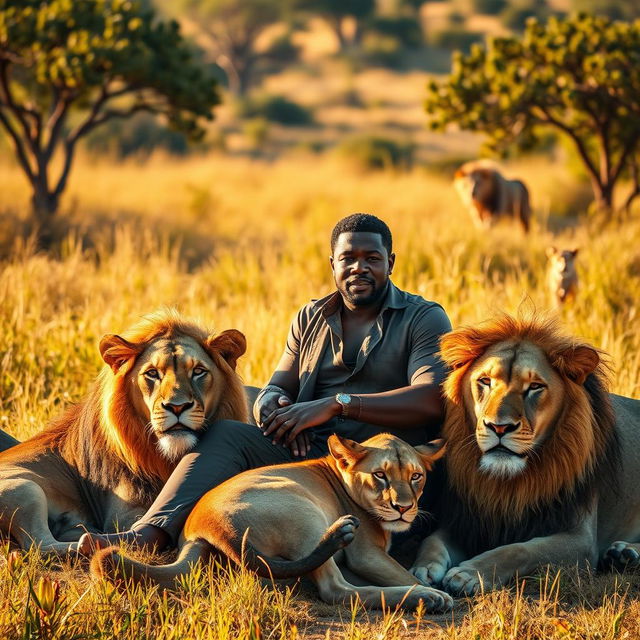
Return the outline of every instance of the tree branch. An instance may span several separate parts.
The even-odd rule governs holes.
[[[40,121],[40,116],[33,110],[16,103],[10,89],[8,78],[9,63],[3,59],[0,63],[0,107],[4,102],[4,106],[9,109],[14,117],[20,125],[24,133],[24,139],[28,144],[32,152],[36,155],[37,151],[38,132]],[[31,116],[34,120],[33,124],[29,123],[25,116]]]
[[[15,130],[9,119],[7,118],[2,109],[2,105],[0,105],[0,121],[9,135],[19,162],[31,183],[35,181],[35,176],[24,147],[23,142],[19,135]]]

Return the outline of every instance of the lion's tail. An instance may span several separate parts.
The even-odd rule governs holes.
[[[229,541],[231,549],[229,555],[235,562],[240,563],[256,573],[261,577],[277,579],[292,578],[306,574],[318,568],[328,560],[339,550],[350,544],[354,538],[355,531],[359,524],[359,520],[350,514],[337,519],[325,532],[315,549],[305,557],[293,560],[269,557],[262,554],[248,542],[246,533],[243,539],[238,538]]]
[[[194,564],[200,560],[208,557],[212,549],[209,543],[201,539],[189,541],[182,547],[178,557],[173,563],[166,565],[150,565],[133,559],[122,553],[119,547],[113,546],[97,551],[92,558],[90,565],[90,570],[92,575],[106,579],[116,584],[123,584],[130,579],[135,584],[140,583],[153,582],[166,589],[175,589],[177,580],[189,573]]]
[[[315,549],[303,558],[292,560],[268,557],[262,554],[247,540],[247,536],[228,539],[218,546],[237,564],[242,564],[262,577],[276,579],[297,577],[315,570],[327,561],[339,550],[347,546],[354,539],[355,531],[360,522],[353,516],[343,516],[334,522],[325,532]],[[166,589],[175,589],[177,580],[188,574],[195,563],[208,557],[214,548],[209,542],[201,538],[185,542],[176,561],[167,565],[150,565],[133,559],[121,553],[120,548],[114,546],[96,552],[91,561],[90,568],[92,575],[104,578],[117,584],[131,580],[135,583],[148,582],[155,583]]]

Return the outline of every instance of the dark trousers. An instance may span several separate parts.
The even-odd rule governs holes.
[[[263,466],[287,463],[302,460],[293,456],[289,449],[272,443],[270,437],[265,437],[258,427],[231,420],[222,420],[212,423],[194,450],[185,455],[180,461],[148,511],[133,527],[135,529],[147,523],[159,527],[169,535],[175,544],[190,512],[197,501],[209,490],[243,471]],[[313,442],[307,458],[317,458],[327,454],[326,442]]]

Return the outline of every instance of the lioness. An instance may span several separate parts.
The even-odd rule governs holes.
[[[452,594],[473,594],[481,587],[507,582],[515,576],[528,574],[540,564],[595,564],[600,560],[640,567],[640,493],[637,489],[640,467],[640,401],[606,393],[604,371],[596,348],[562,334],[552,322],[535,319],[519,320],[506,315],[476,328],[463,328],[443,336],[440,355],[452,369],[445,384],[447,411],[444,429],[448,450],[446,465],[449,486],[443,501],[442,528],[425,540],[412,571],[426,584],[441,585]]]
[[[241,473],[208,492],[195,506],[185,525],[180,543],[181,551],[175,563],[164,566],[150,566],[121,555],[116,546],[99,552],[92,559],[92,573],[115,579],[125,574],[137,580],[150,579],[166,588],[174,587],[177,578],[189,572],[194,562],[216,549],[236,563],[243,562],[262,576],[280,578],[297,576],[308,573],[317,585],[322,599],[330,603],[343,601],[357,595],[367,606],[417,606],[421,599],[429,611],[443,610],[452,607],[452,599],[445,593],[419,584],[415,577],[387,554],[391,533],[408,529],[418,513],[418,499],[424,487],[426,473],[445,450],[440,442],[414,448],[390,434],[377,435],[360,444],[333,434],[328,441],[330,455],[320,459],[259,468]],[[350,570],[376,586],[355,587],[346,581],[332,556],[343,547],[345,561]]]
[[[460,197],[469,210],[476,225],[481,228],[487,228],[493,226],[500,218],[507,217],[519,220],[525,232],[529,232],[531,211],[528,189],[520,180],[506,180],[493,164],[486,161],[474,161],[463,164],[454,174],[454,185]]]
[[[550,294],[552,300],[557,308],[566,302],[575,300],[578,290],[578,276],[576,268],[576,258],[579,250],[577,248],[568,250],[559,250],[553,246],[547,248],[546,252],[549,265],[547,279]]]
[[[147,509],[179,458],[193,447],[209,421],[221,418],[247,420],[247,407],[242,384],[235,371],[236,362],[246,349],[245,337],[237,330],[227,330],[216,336],[185,320],[172,310],[166,310],[146,317],[122,336],[106,334],[100,342],[100,352],[106,364],[85,400],[73,407],[41,433],[0,453],[0,534],[9,535],[24,549],[38,545],[43,552],[66,553],[77,549],[76,543],[83,531],[110,532],[129,525]]]

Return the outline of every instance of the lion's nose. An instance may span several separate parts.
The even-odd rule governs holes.
[[[177,416],[181,415],[185,411],[193,407],[195,402],[191,401],[186,403],[179,404],[169,403],[162,403],[162,407],[166,410],[171,412]]]
[[[487,428],[495,432],[498,436],[502,436],[514,431],[520,426],[520,422],[514,423],[507,423],[499,424],[490,422],[485,420],[484,423]]]
[[[402,515],[410,509],[412,505],[402,505],[397,503],[391,502],[391,506],[396,510]]]

